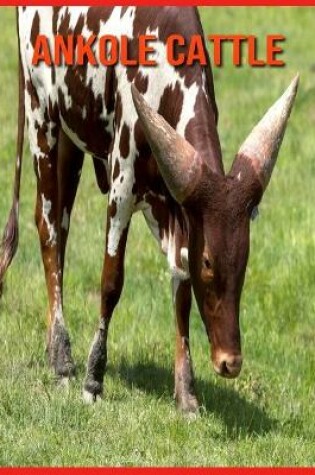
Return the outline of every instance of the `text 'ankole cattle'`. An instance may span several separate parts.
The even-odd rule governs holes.
[[[197,9],[168,7],[19,7],[18,12],[19,60],[19,112],[17,150],[13,203],[2,241],[0,268],[1,283],[17,249],[20,182],[25,114],[27,119],[30,146],[34,161],[37,184],[36,218],[47,286],[49,306],[48,351],[50,364],[59,378],[71,378],[75,369],[63,312],[62,289],[65,252],[71,215],[85,153],[92,155],[98,184],[103,193],[108,193],[106,248],[102,278],[100,319],[89,354],[84,389],[85,398],[92,402],[103,394],[103,381],[107,360],[107,339],[109,324],[122,290],[124,279],[124,258],[130,221],[134,211],[142,211],[149,226],[167,257],[171,271],[174,308],[176,320],[175,396],[178,407],[187,412],[198,409],[189,344],[189,320],[192,287],[211,346],[211,356],[215,371],[223,377],[236,377],[241,370],[242,362],[239,322],[239,306],[249,251],[250,217],[259,203],[271,177],[297,91],[298,78],[294,79],[283,95],[268,111],[242,145],[228,174],[224,173],[217,127],[217,111],[211,69],[196,63],[191,66],[174,67],[165,60],[165,43],[170,34],[176,32],[184,36],[188,45],[191,35],[203,35]],[[138,36],[153,33],[158,37],[157,47],[162,60],[157,68],[116,66],[95,68],[87,63],[80,66],[33,66],[31,62],[37,35],[103,35],[128,36],[131,53],[137,57]]]

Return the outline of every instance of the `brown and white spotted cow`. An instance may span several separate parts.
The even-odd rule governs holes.
[[[212,361],[216,372],[224,377],[237,377],[242,363],[239,324],[239,305],[249,250],[250,217],[260,201],[272,172],[297,90],[297,78],[253,130],[241,147],[228,174],[224,173],[217,127],[217,113],[211,69],[200,65],[173,67],[166,61],[165,41],[170,34],[179,33],[189,42],[190,36],[204,34],[196,8],[145,7],[20,7],[18,11],[18,28],[20,51],[20,97],[17,158],[13,204],[3,239],[0,273],[1,282],[17,248],[18,232],[19,194],[25,113],[28,122],[29,138],[37,180],[36,218],[48,291],[50,320],[48,334],[49,361],[58,377],[66,379],[75,373],[63,312],[62,293],[64,258],[72,208],[79,180],[85,151],[93,156],[97,180],[102,191],[108,194],[106,248],[102,279],[100,320],[89,354],[84,391],[87,400],[93,401],[102,394],[107,355],[106,343],[109,324],[123,287],[125,250],[131,217],[135,211],[142,210],[148,224],[168,259],[171,273],[176,323],[175,396],[179,408],[194,412],[198,406],[194,389],[192,365],[189,348],[189,320],[192,286],[211,346]],[[129,38],[130,56],[137,57],[138,39],[139,34],[153,34],[158,37],[155,47],[159,56],[159,67],[127,67],[120,64],[111,67],[75,66],[48,67],[43,63],[36,67],[31,64],[37,34],[44,34],[52,40],[55,34],[68,35],[125,35]]]

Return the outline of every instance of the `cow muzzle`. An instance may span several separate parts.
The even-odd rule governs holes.
[[[213,358],[213,364],[215,372],[219,375],[226,378],[236,378],[239,374],[241,370],[242,364],[242,356],[239,354],[230,354],[223,352],[217,352]]]

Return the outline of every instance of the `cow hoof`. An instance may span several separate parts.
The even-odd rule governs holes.
[[[84,389],[82,394],[83,400],[84,403],[88,405],[93,405],[93,404],[101,401],[102,399],[101,394],[95,394],[88,391]]]
[[[74,379],[73,375],[72,377],[64,376],[60,376],[62,377],[57,377],[57,385],[58,387],[63,389],[66,391],[68,391],[70,388],[70,383],[72,379]]]
[[[176,405],[178,410],[186,415],[191,416],[196,415],[199,413],[199,409],[200,407],[197,398],[193,395],[189,394],[185,396],[183,396],[180,398],[176,398]]]
[[[65,378],[71,379],[75,376],[76,369],[71,354],[71,348],[69,336],[67,331],[64,326],[57,322],[56,322],[54,326],[50,344],[49,347],[49,357],[51,366],[54,368],[56,376],[60,381]]]
[[[71,357],[67,356],[65,359],[62,355],[59,359],[57,365],[54,365],[56,375],[58,379],[59,384],[64,386],[68,384],[70,380],[75,378],[76,370],[75,364],[74,363]]]
[[[84,402],[88,404],[92,404],[101,400],[102,399],[103,389],[103,384],[97,381],[91,379],[87,379],[85,382],[83,390],[83,398]]]

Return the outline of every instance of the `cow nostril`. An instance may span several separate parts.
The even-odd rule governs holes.
[[[228,374],[229,372],[227,365],[227,364],[224,360],[222,363],[221,361],[220,368],[220,374],[223,375]]]
[[[220,375],[224,377],[231,378],[237,377],[240,372],[242,364],[242,357],[239,355],[227,356],[229,355],[221,355],[221,358],[218,358],[214,364],[214,368],[216,372]]]

